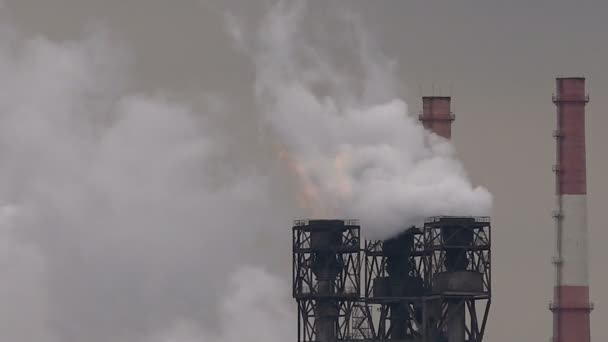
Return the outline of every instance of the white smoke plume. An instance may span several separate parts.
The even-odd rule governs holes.
[[[4,278],[0,286],[0,333],[4,340],[44,342],[233,342],[248,339],[279,342],[295,338],[295,307],[289,297],[291,219],[302,217],[329,216],[360,218],[365,229],[378,237],[386,237],[430,214],[485,214],[490,208],[490,196],[484,189],[472,187],[449,144],[424,132],[399,98],[390,64],[376,51],[358,28],[351,32],[337,55],[355,55],[356,63],[332,60],[337,51],[310,43],[299,22],[307,12],[303,3],[274,5],[253,35],[242,32],[238,16],[231,21],[232,32],[240,32],[240,42],[256,70],[256,82],[250,86],[258,106],[240,115],[258,134],[238,136],[221,124],[226,115],[233,115],[230,95],[209,98],[202,107],[172,101],[170,94],[140,94],[129,91],[130,52],[104,34],[94,34],[77,41],[55,42],[42,37],[25,39],[16,28],[6,24],[0,30],[0,270]],[[255,152],[255,157],[233,151],[236,147]]]
[[[0,264],[3,280],[0,289],[0,334],[4,340],[54,342],[164,342],[186,334],[198,341],[237,341],[252,336],[252,322],[242,318],[251,313],[260,325],[286,321],[295,326],[288,287],[282,283],[289,273],[289,225],[294,214],[288,199],[271,186],[270,179],[280,187],[273,163],[257,165],[245,160],[226,160],[228,153],[217,133],[222,99],[213,99],[202,111],[168,100],[168,96],[125,94],[128,84],[124,76],[130,60],[109,37],[95,34],[79,41],[53,42],[44,38],[24,39],[15,31],[0,36]],[[282,329],[264,330],[258,334],[280,333]],[[279,312],[273,307],[290,308]]]
[[[472,185],[449,142],[424,130],[414,117],[409,115],[406,103],[398,97],[397,81],[393,77],[394,63],[387,59],[376,49],[352,16],[343,15],[355,34],[353,50],[355,54],[354,67],[349,75],[339,67],[344,60],[331,59],[332,54],[314,44],[314,38],[302,31],[299,21],[305,8],[305,2],[281,2],[274,8],[251,44],[245,46],[254,55],[257,74],[256,93],[262,116],[277,134],[282,144],[281,155],[290,166],[295,176],[300,180],[302,196],[314,215],[322,217],[350,217],[359,219],[369,237],[385,238],[407,227],[421,223],[425,217],[437,215],[489,215],[492,197],[485,188]],[[232,32],[242,42],[246,42],[244,31],[233,25]]]

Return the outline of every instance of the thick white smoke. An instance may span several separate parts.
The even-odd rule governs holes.
[[[80,41],[56,43],[43,38],[23,39],[16,33],[0,36],[0,264],[3,280],[0,286],[0,331],[3,339],[17,341],[66,342],[129,342],[170,340],[172,335],[190,334],[197,341],[238,341],[252,336],[253,328],[242,316],[254,312],[255,322],[268,325],[258,336],[273,333],[277,339],[286,340],[271,323],[286,320],[293,326],[289,289],[277,275],[289,276],[289,225],[295,213],[279,188],[279,177],[273,177],[276,168],[267,159],[263,166],[240,160],[226,160],[230,155],[217,133],[222,100],[215,98],[202,112],[168,100],[168,96],[126,95],[124,73],[129,61],[110,39],[96,34]],[[279,312],[274,307],[290,308]]]
[[[393,64],[377,51],[355,21],[349,20],[356,38],[354,68],[351,72],[360,76],[354,78],[338,67],[345,61],[331,58],[331,54],[314,45],[314,40],[302,30],[299,20],[304,9],[304,2],[287,2],[275,7],[249,47],[255,57],[257,76],[256,89],[262,116],[278,135],[283,145],[282,155],[302,184],[301,193],[316,216],[359,218],[369,237],[385,238],[407,227],[421,223],[425,217],[437,215],[489,215],[492,197],[485,188],[472,185],[449,142],[424,130],[414,117],[409,115],[406,103],[398,97],[397,81],[393,77]],[[233,28],[237,38],[245,42],[243,31]]]
[[[44,38],[26,39],[6,24],[0,31],[0,269],[4,278],[0,286],[0,329],[3,339],[14,341],[66,342],[170,342],[203,341],[232,342],[246,340],[284,341],[295,337],[295,308],[289,296],[290,221],[298,217],[329,216],[360,218],[366,230],[376,237],[386,237],[430,214],[485,214],[490,208],[490,196],[485,190],[472,187],[449,144],[424,132],[399,98],[390,63],[381,58],[357,28],[338,55],[355,53],[356,61],[345,66],[330,58],[336,52],[314,47],[302,31],[299,20],[307,13],[301,2],[295,6],[280,4],[271,9],[254,35],[239,31],[238,18],[230,23],[256,70],[256,82],[250,86],[259,106],[237,116],[262,135],[236,135],[222,122],[231,112],[232,94],[210,98],[202,108],[170,100],[171,96],[129,93],[129,53],[101,33],[71,42],[54,42]],[[234,153],[235,146],[254,154]]]

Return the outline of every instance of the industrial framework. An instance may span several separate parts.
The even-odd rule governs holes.
[[[297,221],[293,228],[293,294],[298,303],[298,342],[355,341],[480,342],[483,338],[491,301],[491,247],[490,220],[486,217],[431,217],[420,227],[408,227],[399,235],[384,241],[360,241],[360,225],[355,221],[329,220]],[[554,214],[556,225],[555,280],[553,300],[550,305],[553,316],[553,342],[590,342],[590,314],[594,305],[589,301],[585,131],[585,107],[589,100],[585,92],[585,79],[581,77],[556,78],[556,92],[553,97],[557,110],[557,127],[555,131],[557,162],[553,169],[556,175],[557,209]],[[451,97],[423,97],[422,113],[418,116],[425,128],[446,139],[452,138],[451,125],[455,117],[450,109]]]
[[[352,220],[310,220],[296,221],[293,227],[293,295],[298,305],[298,342],[361,341],[415,341],[478,342],[482,341],[491,302],[491,242],[490,219],[486,217],[442,217],[428,218],[422,227],[412,227],[395,237],[381,241],[361,241],[359,223]]]
[[[420,227],[404,227],[402,234],[386,240],[361,242],[358,221],[326,220],[296,221],[293,228],[293,295],[298,304],[298,342],[357,341],[482,342],[491,302],[491,249],[490,220],[486,217],[431,217]],[[455,117],[451,110],[451,98],[443,96],[427,96],[422,98],[422,112],[418,118],[426,129],[446,139],[451,139],[451,125]]]

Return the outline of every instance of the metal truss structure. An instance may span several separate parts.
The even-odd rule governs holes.
[[[381,241],[365,241],[361,249],[359,224],[355,221],[324,220],[296,221],[293,228],[293,294],[298,303],[298,342],[353,341],[447,342],[482,342],[491,300],[491,249],[490,220],[486,217],[433,217],[426,220],[423,227],[412,227],[396,237]]]
[[[357,221],[329,220],[309,220],[305,221],[296,221],[293,228],[293,295],[298,303],[298,342],[320,342],[346,340],[351,339],[351,320],[354,304],[359,300],[361,291],[360,228]]]
[[[424,225],[425,273],[426,341],[471,342],[482,342],[491,302],[491,241],[490,220],[486,217],[434,217],[427,220]]]

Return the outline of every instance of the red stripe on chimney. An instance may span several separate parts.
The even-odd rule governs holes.
[[[557,174],[557,194],[586,194],[586,168],[585,145],[585,106],[588,98],[585,94],[585,78],[557,78],[556,83],[557,92],[554,97],[554,101],[557,107],[558,123],[558,130],[556,136],[558,139],[557,149],[558,162],[556,170]]]

